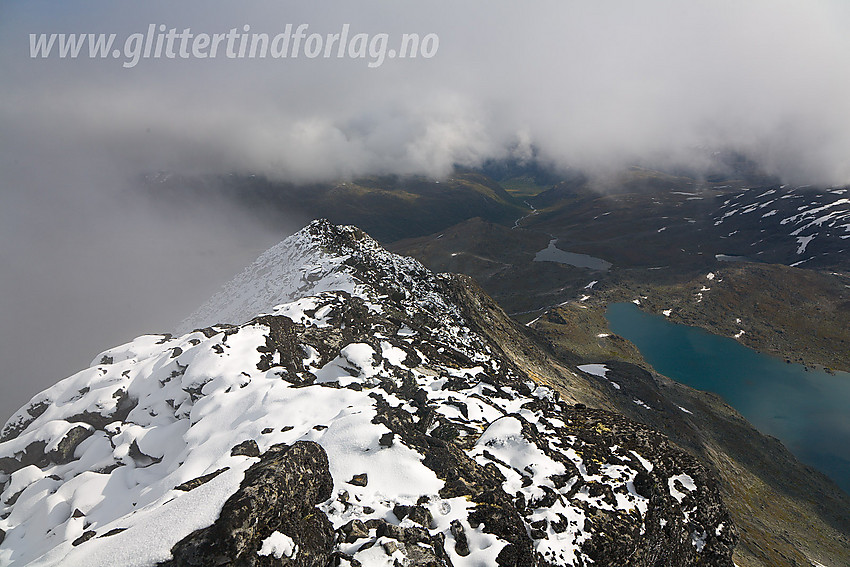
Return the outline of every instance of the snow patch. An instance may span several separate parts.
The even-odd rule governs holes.
[[[604,364],[587,364],[583,365],[577,366],[578,370],[592,375],[601,377],[606,379],[606,375],[609,370]]]
[[[285,557],[293,560],[297,557],[298,547],[290,537],[275,530],[270,536],[263,541],[261,547],[256,553],[261,556],[267,556],[271,555],[278,559]]]
[[[811,241],[815,238],[816,234],[802,237],[797,237],[798,247],[796,251],[797,254],[803,254]]]
[[[668,478],[668,487],[671,496],[681,503],[687,495],[686,493],[682,492],[677,488],[676,483],[678,482],[686,491],[691,492],[696,490],[696,485],[692,477],[684,473]]]

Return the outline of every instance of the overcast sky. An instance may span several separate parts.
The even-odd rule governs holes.
[[[154,171],[258,173],[285,180],[324,179],[387,172],[445,175],[455,163],[474,166],[484,159],[527,155],[532,145],[551,165],[603,172],[634,163],[699,166],[717,149],[745,151],[768,171],[792,182],[843,184],[850,182],[850,5],[844,1],[618,1],[552,2],[444,1],[248,2],[0,1],[0,409],[0,421],[43,388],[85,366],[100,351],[145,332],[168,331],[257,253],[297,228],[304,219],[293,218],[287,226],[261,227],[239,212],[215,205],[163,214],[166,203],[148,203],[138,197],[137,176]],[[31,59],[30,33],[115,33],[117,48],[133,33],[145,33],[151,24],[212,34],[250,26],[250,33],[282,34],[287,24],[308,24],[307,33],[335,34],[348,24],[351,33],[389,34],[387,48],[395,48],[403,33],[435,34],[439,44],[432,57],[386,59],[377,67],[375,57],[252,59],[149,58],[125,69],[128,58]]]

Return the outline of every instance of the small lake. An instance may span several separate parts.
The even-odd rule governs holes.
[[[753,261],[744,256],[735,255],[719,254],[715,254],[716,260],[722,262],[750,262]]]
[[[759,353],[730,338],[713,335],[701,329],[672,323],[662,316],[645,313],[632,303],[617,303],[609,306],[606,315],[612,331],[634,343],[647,361],[660,373],[688,386],[717,393],[761,431],[776,437],[802,461],[824,472],[846,491],[850,493],[850,374],[842,371],[832,375],[822,371],[806,371],[802,365],[786,363],[780,359]]]
[[[535,256],[534,261],[550,261],[583,268],[588,268],[601,271],[607,271],[612,265],[611,263],[599,258],[584,254],[570,252],[562,250],[556,247],[557,239],[553,239],[549,243],[548,247],[538,252]]]

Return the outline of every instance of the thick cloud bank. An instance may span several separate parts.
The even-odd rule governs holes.
[[[207,3],[70,3],[31,2],[3,10],[3,128],[41,147],[46,136],[62,148],[72,143],[152,169],[241,170],[290,179],[310,179],[384,172],[444,174],[454,164],[474,165],[485,159],[526,152],[532,143],[545,159],[559,165],[601,170],[633,162],[698,165],[716,149],[737,149],[756,159],[772,174],[811,182],[842,183],[850,182],[850,34],[850,12],[843,2],[754,1],[748,2],[433,2],[423,3],[373,2],[302,3],[290,2]],[[151,25],[203,33],[278,34],[289,24],[324,38],[348,25],[352,33],[386,34],[388,47],[396,46],[402,33],[434,34],[440,40],[430,57],[377,59],[367,50],[365,58],[306,56],[306,40],[296,58],[253,57],[246,48],[242,58],[229,58],[223,44],[216,57],[195,58],[188,42],[185,55],[142,59],[127,70],[127,58],[30,59],[29,33],[115,32],[119,48],[132,33],[145,34]]]

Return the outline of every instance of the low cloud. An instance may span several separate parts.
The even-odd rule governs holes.
[[[413,5],[384,2],[365,3],[327,15],[328,10],[295,3],[250,3],[237,11],[198,3],[182,3],[178,11],[161,4],[143,7],[137,17],[122,16],[112,4],[77,16],[73,27],[33,8],[19,15],[28,27],[4,31],[4,56],[13,72],[3,88],[6,103],[3,121],[21,124],[29,135],[85,144],[97,153],[110,152],[145,168],[244,171],[297,181],[381,172],[446,174],[455,163],[470,165],[505,156],[524,142],[532,144],[555,165],[592,169],[617,167],[634,162],[692,163],[721,148],[742,151],[760,161],[769,172],[786,178],[828,183],[850,182],[850,107],[848,9],[838,2],[697,2],[540,3],[530,6],[503,2]],[[118,41],[159,21],[169,27],[212,33],[250,25],[251,33],[280,33],[286,25],[309,24],[306,33],[333,34],[347,24],[353,33],[388,34],[390,47],[405,33],[437,34],[440,48],[430,59],[386,59],[379,68],[370,68],[367,59],[306,58],[288,59],[142,59],[134,69],[122,69],[121,60],[33,60],[23,56],[30,32],[86,30],[118,33]]]

